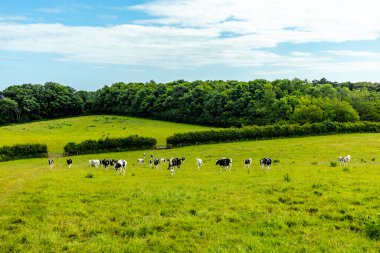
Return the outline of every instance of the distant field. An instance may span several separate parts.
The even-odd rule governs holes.
[[[370,238],[366,230],[372,222],[380,223],[380,134],[350,134],[339,135],[194,146],[177,149],[153,151],[152,150],[72,157],[74,162],[71,171],[66,167],[64,158],[55,159],[55,169],[49,170],[46,159],[23,160],[0,163],[0,252],[233,252],[380,252],[380,241]],[[157,170],[138,166],[136,160],[144,152],[160,157],[185,156],[186,162],[174,177],[170,177],[165,163]],[[127,175],[117,177],[115,172],[87,167],[89,158],[122,158],[128,161]],[[223,156],[233,158],[232,172],[219,172],[219,168],[215,166],[215,160]],[[258,159],[269,155],[276,162],[269,171],[263,171],[258,164]],[[330,162],[336,162],[338,155],[352,155],[352,162],[347,166],[330,167]],[[243,159],[253,157],[254,163],[249,171],[243,167]],[[198,171],[195,164],[195,157],[201,157],[205,162],[203,168]]]
[[[132,134],[136,134],[146,137],[154,137],[158,141],[157,145],[166,145],[166,138],[174,133],[178,133],[192,131],[207,130],[212,128],[201,126],[177,123],[122,116],[102,116],[87,116],[37,122],[0,127],[0,132],[1,146],[23,143],[46,143],[50,153],[63,153],[63,149],[64,145],[71,141],[78,142],[88,139],[99,139],[103,137],[124,137]]]

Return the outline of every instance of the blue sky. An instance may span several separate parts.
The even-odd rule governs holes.
[[[181,79],[190,81],[200,79],[249,80],[260,78],[271,80],[282,78],[319,79],[323,77],[333,81],[365,81],[380,82],[380,3],[376,0],[321,0],[317,1],[245,0],[127,0],[110,0],[106,1],[92,0],[63,1],[29,0],[0,0],[0,89],[16,84],[55,82],[71,86],[77,89],[94,90],[116,82],[146,82],[151,80],[166,82]]]

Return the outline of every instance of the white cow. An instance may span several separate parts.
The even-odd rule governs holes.
[[[202,159],[198,158],[196,158],[196,162],[198,169],[199,170],[202,166],[203,162]]]
[[[94,167],[98,168],[99,165],[100,167],[100,160],[89,160],[89,167]]]
[[[137,160],[139,165],[143,165],[144,163],[144,159],[142,158],[138,158]]]
[[[348,155],[344,157],[340,156],[338,158],[339,163],[340,161],[340,165],[345,164],[343,165],[347,166],[351,159],[351,157],[352,156]]]

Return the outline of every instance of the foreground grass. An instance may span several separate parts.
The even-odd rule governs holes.
[[[129,135],[136,134],[146,137],[153,137],[158,141],[157,145],[166,145],[166,138],[175,133],[179,133],[193,131],[208,130],[212,128],[201,126],[168,122],[162,121],[122,116],[106,116],[99,115],[95,116],[87,116],[37,122],[0,127],[0,136],[2,141],[1,146],[28,143],[46,143],[50,153],[63,153],[63,147],[69,142],[80,142],[89,139],[98,139],[108,137],[125,137]]]
[[[49,171],[46,159],[37,159],[0,163],[0,251],[55,252],[249,252],[380,252],[380,242],[368,238],[364,231],[367,224],[380,219],[380,179],[379,134],[354,134],[344,135],[298,138],[201,146],[159,151],[145,151],[149,156],[151,152],[157,157],[186,156],[186,162],[172,179],[164,164],[157,170],[137,166],[136,159],[142,156],[142,151],[135,152],[73,157],[74,163],[70,171],[64,164],[64,158],[57,159],[53,170]],[[112,171],[87,167],[87,159],[109,157],[128,159],[127,176],[118,176]],[[232,173],[222,172],[215,166],[215,159],[224,156],[233,158]],[[330,167],[330,162],[336,160],[338,155],[352,155],[352,161],[348,167]],[[263,171],[257,164],[257,160],[267,155],[277,161],[269,171]],[[249,172],[242,165],[243,158],[252,157],[255,162]],[[200,171],[196,170],[195,157],[201,157],[205,163]]]

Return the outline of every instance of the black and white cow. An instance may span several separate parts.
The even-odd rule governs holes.
[[[114,159],[109,159],[110,165],[114,167],[118,160]]]
[[[121,174],[124,176],[126,171],[127,163],[127,161],[125,160],[119,160],[115,163],[114,167],[117,173],[118,176],[119,172]]]
[[[100,165],[100,160],[89,160],[89,167],[94,167],[98,168]]]
[[[70,169],[73,161],[71,161],[73,160],[69,158],[68,160],[67,158],[67,164],[69,169]]]
[[[341,166],[343,163],[346,167],[347,166],[351,159],[351,157],[352,156],[348,155],[344,157],[341,157],[343,156],[338,157],[338,162],[339,160]]]
[[[198,158],[196,158],[196,162],[198,170],[202,167],[203,162],[202,159]]]
[[[144,163],[144,159],[142,158],[138,158],[137,161],[139,165],[143,165]]]
[[[54,159],[50,158],[49,157],[48,162],[50,169],[53,169],[54,161]]]
[[[148,164],[150,168],[152,166],[154,161],[153,160],[152,158],[148,160]]]
[[[180,170],[181,163],[186,159],[183,157],[181,158],[173,158],[169,159],[169,165],[168,170],[170,170],[172,177],[174,174],[176,169]]]
[[[166,158],[162,158],[160,159],[161,163],[166,163]]]
[[[100,161],[100,165],[101,163],[105,168],[105,170],[108,170],[108,166],[110,165],[110,161],[106,159],[104,159]]]
[[[260,160],[260,166],[264,169],[270,169],[270,167],[272,163],[272,159],[267,157],[268,158],[264,158]]]
[[[219,159],[215,162],[217,163],[215,164],[220,166],[220,173],[223,167],[225,170],[230,172],[231,171],[232,163],[232,159],[228,158],[221,158],[223,159]]]
[[[159,159],[154,159],[154,161],[153,162],[156,169],[157,171],[159,163]]]
[[[244,162],[244,167],[248,168],[249,169],[252,163],[252,158],[247,158],[249,159],[245,159]]]

